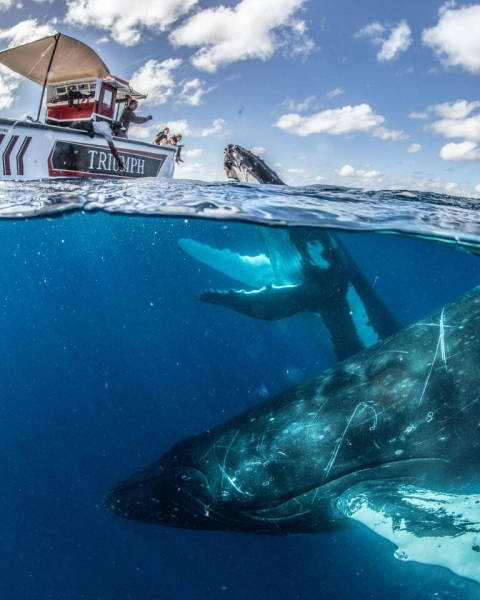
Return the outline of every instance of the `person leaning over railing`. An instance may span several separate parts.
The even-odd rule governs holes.
[[[170,130],[168,126],[166,126],[156,135],[152,143],[155,145],[167,144],[168,142],[168,135],[170,131]]]
[[[138,106],[138,102],[132,98],[124,109],[119,119],[124,129],[124,133],[122,137],[128,138],[128,133],[129,127],[131,123],[142,124],[152,120],[152,116],[140,117],[135,115],[135,111]]]
[[[179,143],[182,139],[182,135],[180,134],[176,134],[172,136],[171,136],[167,143],[169,144],[177,147],[177,151],[175,156],[175,160],[177,163],[184,162],[180,155],[183,144],[179,144]]]

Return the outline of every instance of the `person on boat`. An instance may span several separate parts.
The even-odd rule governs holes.
[[[152,143],[155,145],[167,144],[168,142],[168,135],[170,131],[169,127],[167,126],[156,135]]]
[[[132,98],[124,109],[120,117],[120,121],[124,129],[124,137],[128,138],[128,132],[130,124],[133,123],[142,124],[152,120],[152,116],[140,117],[134,114],[138,106],[138,102]]]
[[[124,170],[125,166],[123,161],[118,152],[118,151],[113,142],[113,136],[118,134],[122,127],[121,123],[117,121],[107,122],[102,120],[98,121],[88,120],[90,121],[82,121],[74,123],[71,127],[75,129],[79,129],[85,132],[90,138],[94,138],[95,135],[100,135],[105,139],[117,163],[119,170]]]
[[[170,145],[176,146],[177,150],[175,158],[175,162],[180,163],[180,162],[184,162],[180,155],[181,151],[181,148],[183,148],[183,144],[178,143],[182,141],[182,135],[180,134],[176,134],[172,136],[171,136],[167,143]]]
[[[109,123],[105,121],[91,121],[93,128],[93,132],[94,134],[103,136],[107,143],[117,163],[119,170],[124,170],[125,166],[123,161],[119,154],[117,149],[114,144],[113,140],[113,136],[122,130],[122,124],[116,120]],[[93,137],[90,133],[89,137]]]

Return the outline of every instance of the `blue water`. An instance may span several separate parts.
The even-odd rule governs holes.
[[[363,528],[335,534],[275,538],[163,528],[120,519],[103,509],[102,497],[113,484],[157,459],[178,440],[204,430],[286,388],[322,372],[332,364],[320,352],[296,316],[273,324],[257,320],[197,300],[205,287],[232,287],[232,280],[185,255],[175,243],[182,237],[252,255],[263,251],[256,223],[306,224],[344,229],[339,235],[395,316],[406,325],[451,302],[480,283],[480,259],[464,248],[475,249],[480,240],[474,201],[435,196],[366,194],[356,190],[327,190],[289,189],[287,200],[279,187],[167,182],[161,192],[146,181],[119,185],[86,182],[81,190],[53,184],[1,184],[0,211],[0,244],[3,267],[0,273],[0,505],[1,509],[0,598],[114,600],[213,600],[371,599],[467,599],[478,597],[478,587],[442,569],[394,560],[394,546]],[[377,230],[397,231],[397,236],[373,233]],[[380,202],[384,217],[375,219]]]

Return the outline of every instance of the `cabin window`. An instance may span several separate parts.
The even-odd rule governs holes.
[[[102,104],[105,109],[107,108],[111,108],[113,101],[113,92],[107,89],[104,89],[103,98]]]

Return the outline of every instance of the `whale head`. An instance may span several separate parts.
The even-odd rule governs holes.
[[[238,145],[230,144],[225,148],[224,155],[224,166],[227,177],[241,182],[257,184],[269,184],[284,185],[283,181],[277,175],[264,161],[254,154]]]

